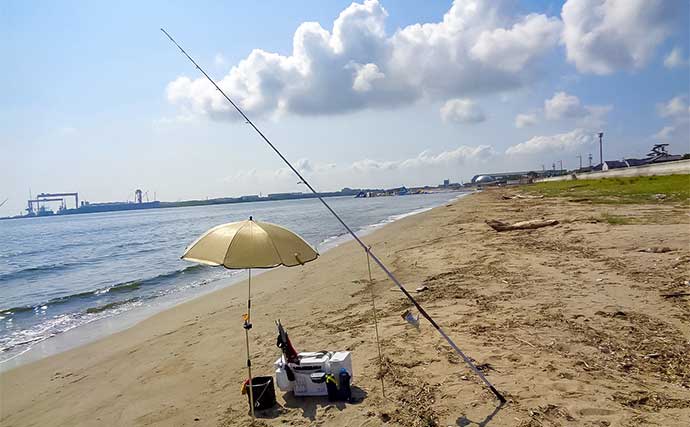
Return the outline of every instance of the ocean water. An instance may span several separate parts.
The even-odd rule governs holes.
[[[125,319],[141,318],[175,304],[242,280],[246,272],[198,265],[179,259],[185,247],[209,228],[218,224],[247,219],[251,214],[256,220],[276,223],[295,231],[321,252],[346,240],[345,231],[316,199],[293,200],[76,215],[0,221],[0,370],[17,364],[16,358],[37,346],[43,347],[68,332],[73,335],[81,330],[93,330],[93,325],[125,323]],[[461,193],[438,193],[434,194],[360,199],[348,197],[326,199],[329,203],[356,232],[365,233],[401,217],[426,210],[458,197]]]

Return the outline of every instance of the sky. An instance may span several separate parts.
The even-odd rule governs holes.
[[[667,142],[672,153],[690,152],[690,4],[683,0],[614,0],[520,1],[470,0],[419,2],[410,0],[225,2],[211,1],[88,2],[84,1],[34,2],[7,0],[0,5],[0,81],[4,82],[0,102],[0,204],[0,216],[20,214],[29,196],[44,192],[79,192],[80,199],[93,202],[133,200],[135,188],[167,201],[307,190],[158,29],[164,27],[321,192],[348,187],[392,187],[468,181],[474,174],[559,167],[574,168],[591,153],[598,164],[598,132],[604,132],[604,158],[608,160],[644,156],[653,143]]]

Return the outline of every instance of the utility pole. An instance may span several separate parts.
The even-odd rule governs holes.
[[[603,132],[599,132],[598,134],[599,138],[600,158],[600,163],[602,166],[603,169],[603,137],[604,133]]]
[[[559,160],[559,171],[562,171],[563,169],[563,164],[562,160]]]
[[[579,154],[576,156],[579,160],[579,168],[581,171],[582,167],[582,158],[581,154]]]

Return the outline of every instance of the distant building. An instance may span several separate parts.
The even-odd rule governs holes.
[[[634,158],[624,159],[620,161],[615,160],[611,161],[606,161],[601,165],[597,165],[591,169],[595,171],[604,171],[621,168],[642,166],[644,165],[658,163],[673,161],[682,160],[683,156],[679,155],[672,155],[668,153],[666,148],[669,144],[655,144],[652,148],[650,153],[648,153],[646,158],[640,159]]]
[[[450,184],[450,180],[448,179],[444,179],[443,183],[443,187],[448,187]]]
[[[625,168],[629,166],[623,161],[612,160],[610,161],[604,161],[601,170],[605,171],[613,169],[624,168]]]

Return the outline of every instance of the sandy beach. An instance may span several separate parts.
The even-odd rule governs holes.
[[[255,375],[270,375],[280,350],[275,347],[274,319],[281,319],[298,351],[343,350],[353,351],[357,404],[331,404],[325,399],[299,398],[277,392],[279,406],[262,416],[257,425],[402,426],[588,426],[687,425],[690,418],[690,302],[683,292],[690,292],[690,217],[688,208],[671,204],[597,205],[560,198],[503,200],[509,190],[494,190],[472,195],[458,201],[388,225],[364,238],[411,291],[423,285],[429,289],[417,294],[421,303],[509,400],[501,408],[493,396],[425,320],[418,331],[404,322],[399,315],[412,304],[374,267],[374,286],[380,318],[386,397],[382,396],[365,255],[352,241],[327,252],[315,262],[294,269],[280,268],[258,276],[254,282],[252,348]],[[246,375],[242,321],[247,285],[239,284],[175,307],[111,337],[0,374],[0,425],[5,426],[145,425],[210,426],[249,425],[248,406],[239,388]],[[559,225],[533,230],[498,233],[486,225],[485,219],[519,220],[536,218],[558,219]],[[620,224],[605,220],[612,213],[631,219]]]

